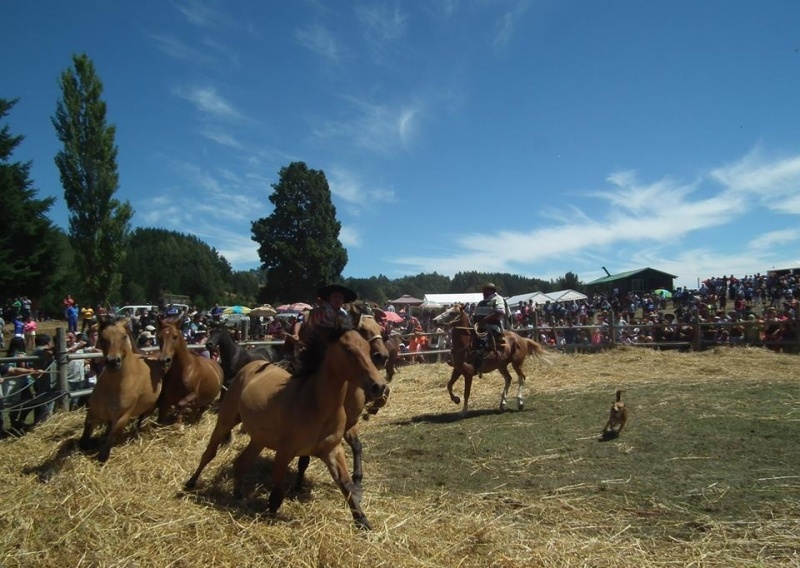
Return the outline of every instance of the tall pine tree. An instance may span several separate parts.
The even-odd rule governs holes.
[[[324,172],[310,169],[302,162],[294,162],[280,170],[280,178],[269,198],[274,207],[273,214],[252,222],[252,239],[259,244],[259,256],[267,273],[267,286],[261,300],[289,302],[296,301],[313,301],[319,286],[339,280],[348,259],[347,251],[338,239],[342,225],[336,218],[336,209],[332,202],[330,189]]]
[[[3,300],[24,294],[34,300],[39,299],[52,283],[58,261],[58,253],[54,252],[53,244],[57,236],[57,230],[46,215],[54,202],[54,198],[37,199],[37,191],[29,177],[31,162],[14,162],[11,157],[15,149],[23,140],[23,136],[13,136],[8,125],[4,125],[0,132],[0,268],[0,288],[3,292]],[[0,99],[0,119],[4,118],[18,100]]]
[[[133,210],[129,202],[122,203],[114,197],[119,185],[117,166],[118,150],[115,143],[115,126],[106,124],[106,104],[101,98],[103,86],[95,71],[93,63],[86,54],[73,55],[73,68],[63,72],[59,81],[62,93],[52,121],[63,148],[56,156],[55,161],[60,173],[66,203],[69,210],[69,233],[82,288],[76,295],[94,305],[104,304],[118,291],[121,281],[119,270],[124,258]]]

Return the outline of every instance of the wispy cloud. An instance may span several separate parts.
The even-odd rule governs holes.
[[[408,17],[400,8],[398,5],[390,6],[386,4],[374,4],[370,5],[358,5],[355,10],[358,19],[364,27],[367,38],[381,43],[395,41],[405,34]]]
[[[329,62],[339,62],[341,55],[341,48],[336,40],[330,31],[319,23],[313,23],[295,31],[295,38],[300,45],[311,51]]]
[[[493,42],[494,49],[502,49],[508,45],[517,31],[520,21],[531,5],[530,0],[521,0],[516,2],[511,9],[503,13],[495,25],[495,30]]]
[[[151,37],[154,41],[156,48],[168,56],[174,59],[193,62],[197,64],[206,64],[211,62],[211,59],[201,51],[187,44],[171,34],[152,34]]]
[[[362,237],[358,229],[351,225],[345,225],[343,224],[340,231],[339,239],[343,246],[348,247],[359,248],[362,244]]]
[[[766,207],[774,211],[796,215],[800,213],[800,156],[771,160],[764,158],[761,149],[757,148],[740,160],[732,164],[711,171],[711,177],[734,192],[754,195]]]
[[[218,118],[233,119],[243,119],[244,115],[237,110],[234,106],[218,93],[214,87],[190,87],[188,88],[177,88],[173,90],[173,94],[192,103],[197,109],[203,113]]]
[[[211,27],[229,23],[229,17],[223,12],[219,11],[212,7],[212,3],[199,0],[173,0],[172,4],[187,22],[198,27]]]
[[[337,121],[329,120],[318,126],[312,128],[312,135],[321,140],[348,140],[354,148],[381,153],[387,153],[400,147],[404,148],[408,146],[415,136],[424,105],[418,102],[392,105],[388,104],[376,104],[351,96],[345,96],[345,100],[350,103],[353,116],[347,121]]]
[[[541,226],[527,231],[501,231],[473,233],[453,236],[450,249],[428,256],[405,256],[394,261],[415,271],[453,274],[466,269],[493,272],[530,273],[533,269],[546,271],[548,266],[564,266],[567,261],[579,266],[596,266],[599,259],[616,259],[618,271],[645,266],[656,266],[684,277],[720,266],[721,274],[738,270],[740,274],[764,270],[765,263],[773,258],[771,248],[800,240],[800,229],[778,229],[760,235],[746,244],[748,255],[739,250],[728,254],[704,249],[702,238],[693,244],[691,240],[709,230],[739,221],[757,206],[775,207],[768,203],[761,203],[765,196],[780,195],[790,203],[800,195],[800,186],[792,183],[800,156],[778,161],[760,161],[755,167],[750,155],[734,165],[714,170],[689,183],[681,183],[667,178],[650,183],[641,183],[633,171],[611,173],[607,179],[610,188],[586,193],[585,198],[596,203],[586,210],[576,207],[542,212]]]
[[[367,207],[374,205],[379,205],[395,201],[395,194],[393,190],[380,188],[379,187],[371,188],[366,187],[358,175],[342,166],[333,165],[325,175],[328,179],[332,194],[340,198],[349,203]]]

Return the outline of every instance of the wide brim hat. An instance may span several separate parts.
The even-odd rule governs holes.
[[[331,284],[320,288],[317,292],[317,296],[322,299],[328,301],[333,292],[339,292],[343,294],[345,303],[351,303],[357,300],[357,296],[356,292],[346,287],[339,284]]]
[[[483,290],[490,289],[496,291],[498,290],[497,286],[493,283],[491,282],[487,282],[482,285],[481,289]]]

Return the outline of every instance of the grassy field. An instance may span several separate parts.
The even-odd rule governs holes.
[[[309,490],[284,504],[275,519],[264,514],[269,488],[270,454],[265,452],[248,478],[251,495],[245,500],[233,500],[231,462],[248,438],[240,432],[207,469],[195,493],[180,489],[196,465],[214,423],[213,413],[182,429],[150,426],[115,449],[105,467],[73,448],[82,426],[83,412],[60,414],[21,440],[0,442],[0,566],[21,566],[361,566],[725,566],[800,566],[800,462],[797,435],[800,418],[799,358],[758,349],[725,349],[693,354],[626,349],[594,355],[549,355],[551,366],[529,361],[525,411],[497,411],[502,378],[495,372],[474,383],[470,414],[462,417],[444,390],[450,367],[440,364],[403,366],[395,379],[389,405],[361,426],[365,452],[365,510],[374,528],[369,534],[355,529],[344,501],[319,461],[311,461]],[[630,410],[628,424],[619,439],[603,442],[598,438],[617,387]]]

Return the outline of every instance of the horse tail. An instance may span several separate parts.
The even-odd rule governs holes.
[[[527,338],[522,338],[525,345],[527,349],[527,355],[528,355],[541,360],[547,364],[552,366],[552,362],[545,356],[545,350],[543,346],[538,342],[534,340]]]

